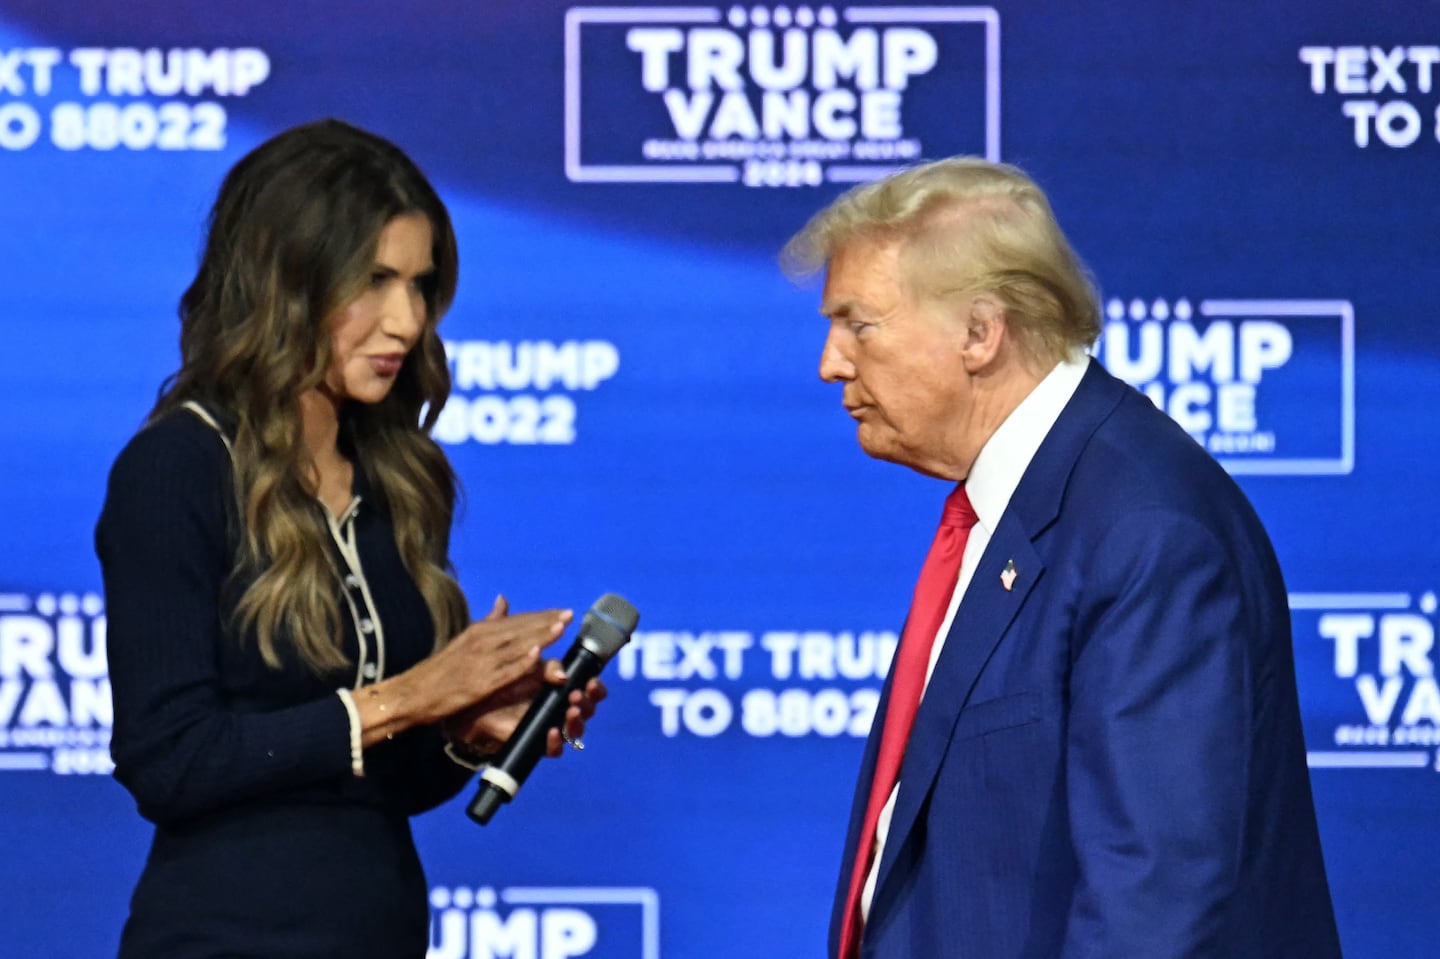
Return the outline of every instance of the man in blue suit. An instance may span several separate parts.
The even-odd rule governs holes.
[[[1296,692],[1285,586],[1268,538],[1238,486],[1194,441],[1146,399],[1084,355],[1100,330],[1097,297],[1038,187],[1017,168],[957,157],[910,169],[851,191],[815,217],[783,254],[791,274],[827,270],[821,311],[831,322],[819,366],[822,379],[839,384],[865,453],[959,485],[950,502],[967,501],[959,539],[942,527],[926,564],[862,764],[831,929],[830,955],[839,959],[1180,959],[1333,959],[1340,951],[1312,802]],[[947,535],[955,551],[952,565],[933,564]],[[901,706],[907,681],[919,706]]]

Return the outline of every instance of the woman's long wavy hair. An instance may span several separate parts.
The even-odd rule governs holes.
[[[459,262],[451,222],[442,201],[417,167],[392,143],[342,122],[329,120],[287,130],[250,152],[227,174],[209,218],[206,244],[198,272],[180,302],[182,364],[162,388],[151,420],[194,400],[221,420],[232,442],[240,546],[231,584],[240,592],[235,626],[242,636],[253,632],[265,662],[276,669],[292,654],[319,676],[346,667],[337,568],[312,478],[313,465],[302,435],[300,396],[320,386],[331,363],[333,318],[367,287],[384,227],[401,214],[421,213],[432,226],[434,271],[423,292],[428,314],[423,332],[382,403],[350,403],[341,412],[341,442],[360,462],[373,491],[388,511],[401,557],[429,607],[440,646],[469,622],[465,600],[448,567],[448,535],[458,488],[445,454],[429,435],[451,390],[446,358],[436,327],[454,297]]]

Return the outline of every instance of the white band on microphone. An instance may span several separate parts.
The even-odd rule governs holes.
[[[486,768],[481,774],[482,781],[492,784],[512,798],[517,794],[521,784],[512,775],[493,765]]]

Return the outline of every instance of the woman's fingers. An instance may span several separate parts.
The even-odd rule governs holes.
[[[602,682],[597,678],[592,678],[583,690],[576,690],[571,692],[569,699],[570,704],[574,707],[578,707],[581,717],[587,720],[594,715],[597,705],[608,695],[608,691]]]
[[[499,596],[490,616],[468,628],[452,646],[462,646],[471,668],[488,668],[487,691],[468,700],[462,715],[455,717],[457,730],[466,740],[508,741],[530,704],[546,685],[564,685],[566,677],[563,665],[555,660],[540,660],[540,649],[559,637],[573,617],[569,611],[557,610],[511,615]],[[547,732],[546,754],[554,758],[565,751],[566,740],[578,744],[598,705],[609,693],[601,679],[593,678],[581,689],[570,692],[561,728]]]
[[[558,729],[550,729],[547,735],[546,746],[546,754],[551,758],[557,758],[563,754],[565,742],[563,737]]]
[[[456,730],[466,741],[505,742],[512,736],[535,694],[541,689],[540,683],[534,679],[525,679],[512,685],[466,711]],[[552,729],[547,732],[546,754],[552,758],[560,756],[565,750],[566,741],[579,742],[583,739],[588,719],[594,715],[596,705],[609,694],[600,680],[592,680],[585,689],[572,691],[561,729]]]
[[[490,669],[504,675],[501,681],[491,683],[487,693],[511,681],[519,675],[533,668],[538,660],[538,650],[553,643],[563,632],[573,615],[568,611],[552,610],[543,612],[489,617],[471,626],[450,645],[458,648],[457,655],[464,657],[470,669],[482,673]]]

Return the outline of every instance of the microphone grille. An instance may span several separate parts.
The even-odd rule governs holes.
[[[610,620],[619,628],[627,634],[631,633],[638,624],[639,614],[635,607],[624,598],[614,593],[607,593],[598,599],[593,606],[594,611]]]
[[[631,633],[638,624],[639,614],[635,607],[622,597],[613,593],[607,593],[597,600],[583,618],[580,633],[588,640],[593,652],[607,659],[628,642]]]

